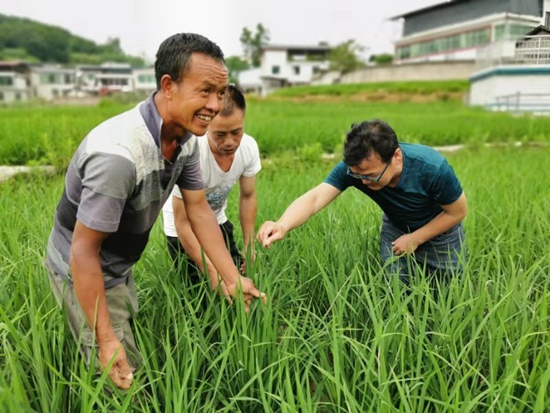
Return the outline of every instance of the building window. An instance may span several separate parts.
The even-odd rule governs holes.
[[[4,100],[4,96],[3,92],[0,92],[0,101],[3,101]]]
[[[40,83],[43,84],[55,84],[56,82],[56,78],[55,74],[51,73],[43,73],[41,74],[40,75]]]
[[[293,73],[296,75],[300,75],[300,70],[301,70],[300,66],[296,65],[297,66],[293,66]]]
[[[404,59],[430,55],[441,53],[447,53],[455,50],[472,48],[490,43],[491,37],[491,28],[484,28],[441,38],[409,45],[399,46],[396,52],[398,59]]]
[[[0,86],[9,86],[13,85],[13,79],[14,78],[10,77],[2,76],[4,77],[0,77]]]
[[[156,81],[155,77],[153,75],[141,74],[139,75],[138,76],[138,82],[141,83],[155,83]]]
[[[276,65],[274,66],[272,66],[272,71],[271,69],[272,74],[276,75],[280,73],[280,66]]]
[[[18,91],[15,95],[15,99],[16,101],[20,101],[21,99],[21,95]]]
[[[547,27],[550,27],[550,12],[546,12],[545,15],[545,24],[543,24]]]
[[[72,82],[72,76],[69,74],[65,74],[64,79],[64,83],[67,84],[71,84]]]
[[[498,41],[504,39],[517,39],[521,38],[527,34],[532,28],[531,26],[522,24],[515,24],[511,23],[507,24],[499,24],[495,26],[494,37],[494,41]]]

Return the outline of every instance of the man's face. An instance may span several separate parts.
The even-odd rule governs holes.
[[[217,116],[212,120],[208,129],[208,138],[210,147],[214,153],[224,156],[229,156],[234,154],[238,148],[242,139],[244,132],[244,112],[236,107],[232,114],[228,116]]]
[[[373,151],[368,158],[364,158],[358,165],[350,166],[349,169],[349,174],[356,179],[361,179],[357,175],[361,175],[364,179],[361,180],[363,184],[372,190],[380,190],[392,182],[396,176],[400,155],[400,149],[397,149],[389,163],[383,162],[378,154]]]
[[[221,103],[228,81],[228,75],[227,70],[223,63],[218,61],[211,57],[200,53],[195,53],[191,55],[190,67],[178,83],[172,82],[170,90],[170,117],[169,121],[180,135],[187,131],[199,136],[204,135],[213,118],[217,115],[221,108]]]

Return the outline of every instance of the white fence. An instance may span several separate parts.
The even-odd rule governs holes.
[[[503,40],[492,43],[479,50],[477,54],[475,72],[480,71],[492,67],[502,65],[550,65],[550,35],[544,36],[527,36],[519,40]]]

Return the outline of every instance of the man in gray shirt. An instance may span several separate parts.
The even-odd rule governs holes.
[[[205,198],[196,135],[204,135],[211,120],[221,109],[221,101],[229,79],[223,54],[217,45],[200,35],[183,33],[172,36],[159,45],[155,65],[157,91],[133,109],[107,120],[92,130],[79,146],[68,167],[63,195],[58,205],[48,245],[46,262],[53,291],[60,305],[64,302],[73,336],[82,344],[81,351],[89,364],[94,344],[99,345],[99,365],[104,368],[114,358],[109,376],[119,388],[129,388],[133,379],[133,372],[138,368],[140,358],[129,321],[138,308],[131,268],[139,259],[147,243],[150,232],[163,205],[178,184],[193,231],[233,297],[237,297],[237,290],[241,287],[247,309],[254,298],[265,298],[248,278],[240,276],[227,250],[215,217]]]

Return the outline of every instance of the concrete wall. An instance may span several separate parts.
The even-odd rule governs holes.
[[[431,62],[433,63],[406,64],[386,66],[379,66],[366,68],[362,70],[353,72],[342,76],[339,83],[369,83],[374,82],[397,81],[436,80],[469,79],[474,70],[474,62]]]
[[[516,98],[512,95],[520,94],[518,102],[520,106],[536,103],[545,104],[546,108],[550,107],[550,66],[501,66],[486,71],[476,79],[472,79],[470,94],[470,104],[482,106],[497,110],[504,109],[507,99],[509,106],[516,106]]]

